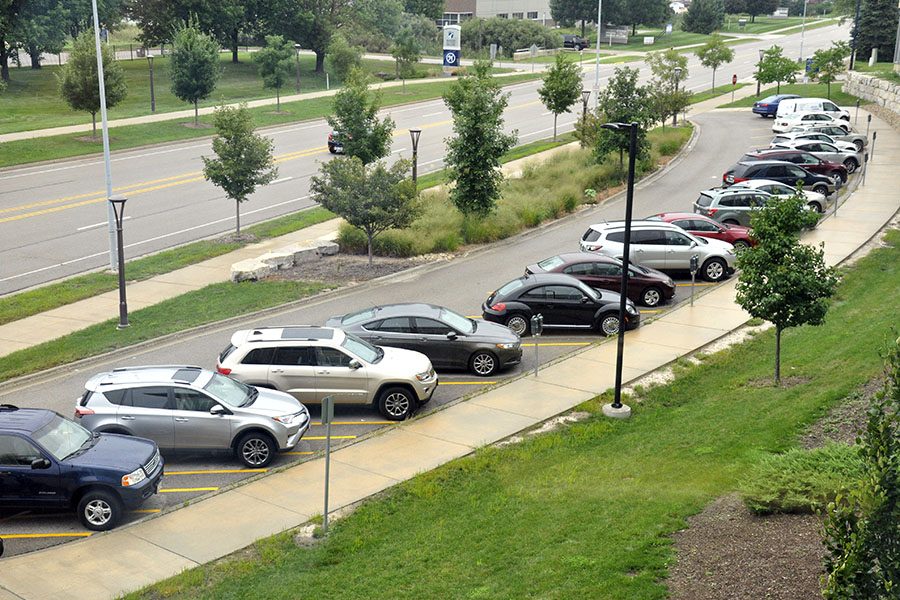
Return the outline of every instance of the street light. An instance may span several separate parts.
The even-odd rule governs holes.
[[[296,91],[299,95],[300,91],[300,53],[301,45],[295,42],[294,47],[296,51]]]
[[[675,77],[674,80],[674,91],[677,96],[678,90],[678,83],[683,70],[681,67],[675,67],[674,70]],[[677,109],[673,111],[673,127],[677,125]]]
[[[761,48],[759,50],[759,61],[757,64],[757,71],[756,75],[757,79],[757,86],[756,97],[760,96],[761,89],[760,78],[760,65],[764,57],[765,50]]]
[[[854,70],[857,46],[857,37],[859,25],[861,2],[860,0],[856,0],[854,23],[852,30],[851,43],[851,51],[848,70]]]
[[[147,57],[149,68],[150,95],[151,105],[151,112],[155,114],[155,95],[154,88],[153,65],[153,55],[148,52]]]
[[[801,28],[800,51],[800,60],[802,64],[804,58],[803,51],[805,28],[805,24],[807,13],[807,6],[808,0],[804,0],[803,7],[802,24]]]
[[[582,135],[584,135],[584,131],[586,128],[586,115],[588,102],[592,92],[588,89],[586,89],[581,92],[583,104],[582,127],[583,130]]]
[[[600,88],[600,58],[602,19],[602,0],[598,0],[597,19],[597,35],[596,52],[594,93],[596,94],[594,108],[598,108]]]
[[[615,387],[613,404],[603,406],[603,413],[610,417],[623,418],[630,416],[631,411],[629,407],[621,403],[621,395],[626,307],[627,301],[627,289],[630,259],[630,241],[634,188],[636,155],[637,151],[637,136],[639,124],[635,122],[629,123],[612,122],[601,125],[602,128],[621,131],[628,130],[630,134],[630,142],[625,217],[624,245],[622,263],[622,278],[620,288],[620,299],[618,316],[619,326],[617,345]]]
[[[119,320],[118,329],[123,329],[129,327],[125,285],[125,268],[123,246],[123,231],[122,227],[125,203],[127,198],[121,195],[114,195],[108,199],[114,213],[117,238],[118,272],[119,292]]]
[[[417,151],[419,139],[422,130],[418,128],[411,128],[409,131],[411,136],[412,144],[412,158],[413,162],[412,169],[412,179],[414,184],[417,183]]]

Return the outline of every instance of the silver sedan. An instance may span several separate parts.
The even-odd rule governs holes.
[[[789,148],[806,151],[820,159],[835,163],[843,164],[846,168],[848,173],[854,173],[864,162],[864,157],[862,152],[847,148],[842,148],[830,143],[814,140],[809,140],[800,138],[779,143],[773,147]]]

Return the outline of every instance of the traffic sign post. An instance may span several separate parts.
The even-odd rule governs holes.
[[[535,357],[534,376],[538,377],[539,361],[538,338],[541,336],[543,328],[543,317],[541,313],[533,315],[530,320],[532,336],[534,339]]]
[[[329,395],[323,398],[321,405],[321,421],[326,427],[325,473],[324,490],[323,532],[323,534],[327,534],[328,526],[328,512],[330,465],[330,456],[331,424],[334,418],[334,408],[333,397]]]
[[[696,274],[699,269],[699,254],[693,254],[690,259],[691,287],[691,296],[690,305],[693,306],[694,304],[695,282]]]
[[[491,45],[490,43],[490,60],[492,64],[495,59],[497,54],[498,46],[496,43],[492,43]]]
[[[731,99],[734,103],[734,99],[735,87],[737,83],[737,74],[733,74],[732,77],[732,83],[733,89],[732,87]]]
[[[538,51],[538,47],[535,43],[530,46],[530,54],[532,61],[532,72],[536,71],[535,70],[535,59],[537,55]]]

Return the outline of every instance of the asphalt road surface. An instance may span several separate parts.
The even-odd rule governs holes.
[[[107,209],[102,158],[90,158],[0,171],[0,295],[108,265]],[[129,198],[125,211],[125,251],[127,259],[234,230],[234,206],[217,187],[203,180],[201,156],[211,154],[209,139],[116,153],[111,161],[114,191]],[[329,158],[325,142],[329,128],[323,119],[266,129],[265,134],[274,140],[280,178],[253,195],[242,207],[242,225],[248,225],[313,205],[308,196],[309,178],[318,171],[318,163]],[[407,130],[411,127],[423,128],[419,149],[420,174],[442,167],[445,139],[451,135],[451,118],[441,99],[384,110],[396,121],[393,156],[411,157],[411,145]],[[519,143],[550,137],[554,119],[539,101],[536,91],[541,82],[528,82],[507,87],[511,95],[505,115],[507,130],[518,130]],[[735,46],[735,61],[719,69],[718,79],[721,84],[732,72],[742,79],[752,76],[759,50],[778,42],[789,56],[799,55],[800,33],[769,41],[752,42]],[[847,27],[830,26],[806,32],[804,46],[808,54],[848,35]],[[702,67],[694,54],[688,54],[690,75],[684,85],[695,92],[710,87],[711,71]],[[570,130],[579,110],[575,113],[561,116],[560,131]],[[594,70],[592,65],[585,68],[585,88],[594,88]],[[616,65],[601,65],[601,84],[608,79]],[[648,70],[641,61],[627,65],[641,68],[643,80],[648,77]],[[698,181],[693,181],[688,189],[698,189]]]

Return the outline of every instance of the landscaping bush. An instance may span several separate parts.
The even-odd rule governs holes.
[[[761,461],[742,484],[742,492],[745,502],[750,509],[759,514],[780,513],[812,513],[822,510],[843,489],[858,482],[863,477],[863,462],[856,447],[844,444],[830,443],[824,447],[812,450],[793,449],[782,454],[768,456]]]
[[[462,26],[461,35],[465,55],[470,57],[472,53],[482,53],[486,54],[491,44],[496,43],[503,48],[503,56],[511,58],[515,50],[529,48],[533,44],[546,49],[556,48],[562,45],[562,36],[537,22],[517,19],[492,18],[488,19],[474,18],[463,22]]]

